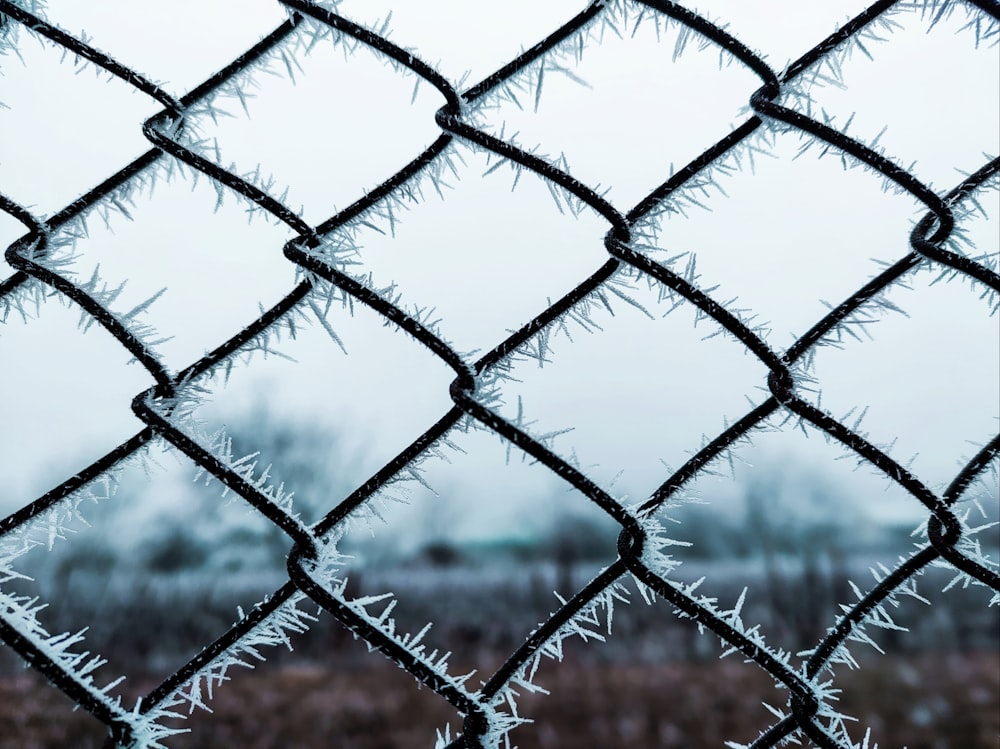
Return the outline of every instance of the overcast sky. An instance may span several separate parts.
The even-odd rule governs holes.
[[[623,303],[593,318],[604,330],[554,338],[550,365],[517,364],[502,412],[513,416],[519,399],[538,433],[574,428],[555,442],[561,455],[574,455],[603,484],[636,500],[648,494],[709,437],[766,397],[764,365],[715,331],[686,305],[671,311],[643,281],[629,291],[653,317]],[[693,252],[703,288],[756,314],[779,351],[887,263],[906,255],[911,224],[922,215],[913,198],[883,194],[881,180],[813,149],[796,160],[800,138],[781,134],[754,166],[731,175],[705,205],[662,223],[657,258]],[[542,181],[525,174],[512,192],[513,175],[460,144],[458,169],[442,199],[433,192],[400,219],[394,236],[362,231],[356,272],[382,286],[394,281],[406,304],[437,308],[441,331],[459,351],[487,350],[603,264],[606,221],[593,214],[562,214]],[[564,58],[570,75],[548,72],[537,108],[505,102],[484,114],[489,125],[554,158],[563,153],[575,177],[602,190],[622,212],[747,117],[745,106],[760,81],[739,65],[719,68],[719,53],[693,45],[674,63],[677,29],[646,25],[588,46],[581,61]],[[895,442],[891,454],[936,488],[999,429],[1000,337],[994,308],[968,282],[939,283],[926,271],[888,294],[910,316],[892,315],[868,327],[875,342],[846,342],[816,355],[823,405],[837,416],[867,405],[866,427],[876,443]],[[197,123],[240,171],[270,173],[310,224],[320,223],[402,167],[440,134],[433,117],[442,96],[362,49],[349,56],[327,44],[296,60],[295,78],[258,74],[246,114],[231,100],[231,118]],[[118,308],[125,310],[167,287],[144,318],[169,340],[157,350],[175,372],[234,333],[293,287],[296,273],[280,252],[291,230],[246,216],[245,207],[230,196],[219,209],[209,180],[180,175],[129,207],[133,220],[90,221],[73,269],[84,280],[97,268],[111,287],[128,278]],[[451,373],[438,359],[364,309],[328,316],[347,354],[316,324],[277,348],[294,360],[258,357],[211,394],[205,416],[214,427],[265,398],[275,413],[317,422],[345,435],[347,484],[361,482],[448,410]],[[79,311],[50,297],[27,322],[11,312],[0,332],[0,514],[22,505],[141,429],[128,404],[153,382],[98,325],[79,333]],[[869,140],[880,133],[885,152],[943,193],[1000,150],[1000,52],[986,43],[977,50],[961,9],[927,34],[928,19],[904,14],[887,44],[873,42],[843,65],[845,87],[812,87],[814,104]],[[75,66],[61,51],[21,33],[17,53],[0,57],[0,191],[44,218],[149,149],[140,125],[161,106],[121,82]],[[149,2],[47,2],[47,17],[181,96],[279,24],[285,13],[269,0]],[[581,2],[458,3],[345,2],[339,12],[368,25],[392,10],[391,37],[456,81],[477,82],[577,12]],[[467,535],[507,532],[560,485],[540,466],[505,465],[506,449],[496,438],[475,434],[455,437],[468,453],[426,467],[438,492],[476,505],[453,522]],[[864,3],[714,2],[697,5],[780,69],[862,8]],[[841,450],[788,428],[759,436],[737,456],[754,466],[794,466],[864,497],[875,515],[920,517],[915,503],[849,461],[835,461]],[[990,215],[962,223],[981,252],[995,252],[1000,242],[995,191],[980,201]],[[698,482],[704,498],[735,492],[747,473],[741,468],[736,479]],[[6,247],[23,232],[18,222],[0,214],[0,244]],[[172,478],[149,491],[168,500],[177,487]]]

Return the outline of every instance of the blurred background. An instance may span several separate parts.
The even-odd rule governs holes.
[[[413,632],[433,621],[427,642],[452,654],[453,673],[474,670],[484,679],[560,604],[616,558],[618,526],[590,501],[493,435],[455,429],[441,451],[380,494],[340,541],[349,595],[395,594],[398,629]],[[102,673],[126,674],[126,704],[151,689],[287,580],[288,537],[175,451],[155,443],[79,506],[85,522],[18,559],[3,591],[37,597],[49,632],[86,630],[86,648],[109,659]],[[755,432],[661,512],[681,564],[673,574],[730,608],[746,589],[743,617],[777,646],[797,654],[814,646],[860,589],[922,544],[926,511],[913,497],[815,432],[781,416]],[[700,447],[766,397],[766,369],[743,348],[639,278],[621,277],[628,299],[593,312],[590,324],[554,334],[549,361],[517,360],[499,394],[499,412],[523,420],[622,502],[642,502]],[[786,134],[757,141],[758,154],[692,203],[656,218],[654,259],[696,265],[698,285],[729,305],[749,310],[771,347],[782,351],[834,305],[909,250],[908,234],[924,210],[910,196],[885,193],[880,180]],[[200,434],[231,436],[233,449],[294,493],[294,507],[309,523],[320,519],[446,412],[451,374],[432,354],[364,308],[324,310],[267,353],[241,360],[226,377],[205,378],[195,420]],[[490,348],[605,262],[603,218],[566,211],[545,186],[458,144],[449,183],[418,198],[389,231],[360,229],[353,272],[378,287],[394,283],[405,304],[434,309],[443,336],[470,358]],[[556,160],[624,211],[743,120],[758,78],[692,41],[682,54],[679,28],[643,23],[632,7],[629,23],[547,70],[541,95],[499,100],[481,113],[488,126]],[[836,416],[861,416],[870,438],[939,493],[1000,425],[1000,328],[995,297],[922,266],[886,295],[900,312],[873,313],[862,332],[815,351],[816,402]],[[523,694],[518,712],[534,722],[511,734],[517,746],[696,747],[751,742],[787,698],[757,666],[743,663],[661,601],[649,604],[632,588],[604,642],[570,642],[561,663],[545,661],[536,680],[552,694]],[[439,134],[432,115],[444,100],[362,48],[347,54],[327,43],[256,79],[245,100],[223,100],[218,118],[200,117],[198,131],[240,174],[262,169],[310,223],[320,223],[396,172]],[[125,286],[117,302],[124,311],[167,288],[140,317],[163,337],[156,354],[175,372],[225,340],[290,291],[298,277],[280,250],[291,235],[185,171],[128,204],[128,216],[93,217],[74,247],[70,274]],[[801,87],[810,105],[944,193],[1000,151],[1000,66],[996,32],[975,27],[962,2],[949,13],[907,7],[840,66]],[[130,400],[154,383],[102,328],[82,326],[80,310],[52,294],[33,307],[0,307],[0,517],[14,512],[140,431]],[[350,747],[430,746],[436,730],[461,728],[451,708],[322,613],[313,627],[220,687],[210,714],[196,710],[171,746]],[[907,631],[867,630],[881,650],[853,645],[859,668],[838,667],[839,709],[859,719],[851,734],[888,748],[995,747],[1000,728],[997,607],[984,587],[955,585],[953,569],[933,568],[893,613]],[[161,106],[23,31],[0,60],[0,191],[41,217],[49,216],[149,148],[140,125]],[[284,20],[282,6],[271,2],[50,2],[45,17],[182,95]],[[580,2],[480,4],[437,1],[413,5],[343,0],[336,11],[389,36],[467,88],[580,11]],[[100,747],[104,730],[4,648],[0,650],[0,747]],[[864,3],[719,2],[688,6],[718,21],[780,70],[864,7]],[[996,466],[961,498],[985,557],[1000,558]],[[970,256],[995,253],[1000,241],[997,192],[982,191],[977,210],[959,223]],[[18,221],[0,213],[0,246],[24,233]]]

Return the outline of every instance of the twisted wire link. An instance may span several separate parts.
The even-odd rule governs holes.
[[[182,96],[173,96],[140,74],[12,0],[0,0],[0,35],[15,24],[113,75],[164,107],[142,125],[151,149],[55,214],[43,220],[1,193],[0,208],[28,230],[4,254],[14,273],[0,283],[0,302],[8,311],[26,289],[55,290],[109,332],[149,373],[155,385],[134,397],[131,410],[146,425],[138,434],[0,522],[0,541],[28,533],[81,491],[160,439],[220,481],[289,536],[288,581],[127,711],[111,685],[99,687],[68,648],[79,641],[53,638],[8,595],[0,608],[0,639],[109,730],[106,746],[160,746],[174,731],[163,724],[179,704],[202,705],[202,683],[221,688],[227,667],[247,648],[278,642],[290,632],[308,630],[310,617],[299,606],[312,601],[449,703],[465,720],[451,747],[496,746],[522,720],[512,708],[511,688],[529,682],[540,658],[588,615],[621,599],[621,583],[629,577],[670,604],[689,626],[705,628],[788,690],[788,710],[752,744],[767,748],[799,734],[821,748],[849,746],[824,682],[848,640],[885,613],[883,607],[929,565],[942,559],[969,578],[1000,593],[1000,575],[967,552],[967,532],[953,505],[1000,454],[1000,434],[983,446],[939,496],[860,432],[803,398],[803,365],[820,343],[917,267],[928,264],[964,277],[991,293],[1000,292],[997,271],[947,248],[959,208],[999,175],[1000,159],[992,159],[945,194],[939,194],[872,146],[785,104],[784,93],[877,20],[908,7],[892,0],[877,1],[778,73],[739,39],[676,2],[641,0],[628,3],[679,25],[756,75],[761,84],[748,100],[753,114],[626,211],[621,210],[561,167],[488,130],[477,117],[480,108],[512,81],[613,14],[617,3],[595,0],[553,33],[463,92],[416,55],[318,2],[280,0],[289,18],[228,65]],[[618,558],[554,612],[475,691],[439,656],[347,596],[335,573],[337,533],[389,482],[422,459],[454,429],[484,428],[527,454],[578,490],[619,524]],[[801,667],[741,621],[739,606],[729,612],[668,576],[669,569],[656,562],[661,544],[656,513],[718,458],[774,417],[782,414],[821,431],[885,475],[923,505],[928,514],[927,544],[891,570],[832,624]],[[769,396],[711,439],[637,507],[627,507],[520,424],[502,416],[482,397],[483,385],[525,347],[597,293],[622,269],[646,278],[714,322],[766,366]],[[415,440],[315,523],[306,526],[258,482],[185,428],[182,415],[192,387],[292,319],[313,301],[335,297],[364,305],[413,338],[455,373],[449,391],[453,406]],[[765,131],[799,133],[860,164],[920,202],[928,212],[909,234],[910,251],[833,308],[784,351],[775,350],[739,313],[645,251],[647,228],[670,200]],[[604,243],[608,258],[576,286],[474,361],[469,361],[434,329],[392,297],[351,274],[336,255],[336,240],[358,220],[444,169],[456,143],[477,149],[535,174],[608,222]],[[367,48],[401,71],[433,86],[446,100],[434,116],[441,135],[394,175],[343,210],[314,227],[255,180],[223,167],[191,139],[202,106],[222,89],[236,87],[300,35],[322,32]],[[98,289],[79,282],[52,259],[53,247],[83,216],[115,204],[119,193],[179,164],[287,226],[295,234],[281,249],[301,278],[280,301],[215,348],[179,371],[171,373],[141,325],[110,308]],[[984,19],[1000,20],[995,2],[970,0],[969,7]]]

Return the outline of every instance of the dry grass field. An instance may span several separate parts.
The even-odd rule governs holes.
[[[723,747],[725,740],[749,741],[771,721],[762,699],[780,706],[784,698],[764,673],[735,659],[662,665],[587,663],[570,655],[563,664],[545,664],[538,679],[552,694],[521,696],[521,714],[534,720],[511,734],[519,749],[581,748],[624,749]],[[428,689],[419,689],[409,676],[375,655],[338,664],[267,663],[254,671],[238,672],[212,703],[213,713],[197,712],[186,722],[193,732],[170,741],[178,749],[240,748],[245,749],[388,749],[396,747],[432,747],[435,731],[450,721],[457,728],[454,711]],[[873,727],[872,737],[885,749],[997,749],[1000,730],[1000,663],[997,652],[873,658],[859,670],[840,675],[843,709]],[[0,679],[0,749],[91,749],[102,746],[103,728],[29,670]],[[135,682],[133,689],[149,687]]]
[[[564,662],[543,661],[535,682],[552,693],[519,695],[519,715],[532,721],[511,733],[512,744],[524,749],[695,749],[725,746],[726,740],[748,743],[774,721],[762,702],[784,707],[787,697],[762,670],[733,656],[720,660],[718,642],[675,616],[667,605],[617,607],[613,636],[605,643],[585,644],[576,639],[566,640]],[[198,711],[175,725],[192,731],[172,738],[167,745],[177,749],[383,749],[433,746],[436,731],[449,725],[453,734],[462,728],[457,714],[446,702],[378,654],[371,654],[332,618],[322,615],[307,634],[292,637],[294,649],[268,648],[256,669],[230,668],[231,682],[217,690],[210,712]],[[905,599],[896,614],[912,630],[875,634],[885,656],[861,646],[851,647],[862,668],[837,670],[841,711],[859,719],[853,738],[860,743],[867,725],[880,749],[998,749],[1000,732],[1000,662],[996,609],[984,606],[980,590],[933,596],[932,608]],[[109,659],[103,678],[130,675],[121,688],[127,708],[228,626],[240,592],[231,586],[218,591],[188,577],[104,590],[91,580],[49,593],[53,631],[75,631],[88,624],[87,645]],[[429,620],[437,620],[427,638],[431,646],[453,651],[451,673],[476,672],[485,680],[549,609],[558,571],[543,566],[498,576],[484,570],[456,567],[418,571],[400,570],[360,575],[359,595],[395,589],[401,602],[394,612],[401,631],[416,631]],[[104,727],[19,663],[8,648],[0,648],[0,749],[99,749],[106,735]],[[760,578],[748,598],[744,613],[792,651],[814,644],[842,591],[796,578],[773,581]],[[713,590],[724,600],[736,600],[742,580],[718,564],[707,572],[721,583]],[[943,578],[930,572],[925,590],[940,589]],[[590,571],[582,569],[565,585],[582,586]],[[783,606],[777,590],[796,606]]]

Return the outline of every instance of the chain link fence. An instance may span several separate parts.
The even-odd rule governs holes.
[[[854,664],[849,644],[870,642],[871,628],[899,628],[889,612],[899,596],[917,595],[914,580],[931,565],[948,564],[960,582],[992,589],[991,606],[1000,602],[1000,575],[965,515],[954,508],[973,484],[995,471],[1000,435],[987,441],[941,493],[936,493],[845,418],[836,418],[807,397],[817,386],[810,363],[817,348],[868,322],[890,303],[884,294],[919,269],[933,268],[949,279],[965,279],[997,309],[997,254],[970,255],[960,243],[960,221],[982,208],[982,194],[996,188],[1000,161],[993,157],[946,192],[934,191],[875,142],[862,142],[807,105],[809,84],[836,77],[842,60],[884,34],[889,42],[898,19],[917,15],[931,25],[955,14],[967,21],[968,44],[997,44],[1000,8],[989,0],[874,3],[779,72],[721,26],[676,3],[647,0],[598,0],[479,83],[463,89],[386,35],[339,16],[336,4],[280,0],[288,19],[204,82],[179,97],[56,25],[41,3],[0,1],[0,47],[9,56],[34,36],[55,44],[80,65],[97,66],[163,106],[142,128],[151,149],[51,216],[41,217],[0,193],[0,208],[25,226],[26,233],[5,251],[12,272],[0,284],[4,319],[25,315],[57,293],[80,308],[86,325],[101,325],[154,378],[156,385],[135,397],[130,407],[147,426],[99,460],[0,521],[3,584],[18,578],[18,559],[35,545],[60,543],[64,528],[76,520],[83,497],[104,497],[120,468],[158,441],[190,459],[284,532],[293,545],[287,560],[288,581],[130,708],[111,684],[98,683],[93,673],[103,662],[82,649],[83,636],[49,634],[36,617],[38,603],[0,588],[0,639],[110,731],[106,746],[169,747],[177,716],[209,705],[214,690],[226,690],[227,672],[262,647],[286,644],[291,633],[309,633],[313,604],[450,704],[464,721],[460,735],[438,734],[438,747],[499,747],[519,723],[518,694],[531,689],[540,660],[559,655],[563,639],[596,635],[626,598],[624,581],[632,579],[644,596],[666,600],[680,619],[765,671],[789,696],[752,747],[771,747],[794,739],[828,749],[854,746],[837,705],[836,664]],[[377,509],[379,491],[408,474],[460,428],[492,432],[573,486],[621,526],[616,559],[543,622],[479,685],[449,670],[448,656],[425,648],[421,634],[398,632],[383,599],[352,596],[337,546],[350,522]],[[785,417],[783,429],[815,428],[882,473],[927,509],[925,535],[918,549],[850,602],[801,661],[741,619],[741,601],[729,610],[671,575],[677,564],[660,512],[694,480],[775,416]],[[617,499],[524,423],[499,415],[498,402],[514,360],[545,357],[550,333],[575,320],[586,322],[589,306],[623,296],[622,275],[657,287],[662,296],[712,322],[766,366],[768,396],[704,444],[645,501],[631,506]],[[293,509],[289,493],[232,452],[231,443],[199,433],[189,419],[209,380],[295,330],[306,318],[323,322],[331,307],[367,306],[434,354],[455,373],[449,392],[453,405],[415,441],[316,522],[307,525]],[[694,270],[660,258],[659,218],[690,204],[725,171],[738,170],[776,134],[793,133],[884,180],[887,189],[914,197],[927,209],[908,237],[909,251],[838,303],[786,349],[776,349],[751,315],[699,286]],[[350,268],[356,231],[375,222],[391,228],[396,211],[414,209],[415,196],[445,180],[451,170],[457,142],[489,154],[518,173],[531,172],[545,180],[557,202],[575,211],[593,211],[605,220],[607,260],[571,290],[484,353],[472,359],[448,343],[426,312],[405,306],[392,289],[378,289]],[[760,79],[743,122],[626,211],[568,173],[563,161],[539,156],[487,126],[482,113],[505,97],[540,97],[543,75],[607,32],[626,36],[643,22],[678,28],[677,56],[687,44],[713,49],[730,65],[742,66]],[[447,101],[435,116],[441,135],[391,177],[325,221],[311,226],[258,174],[240,174],[223,165],[209,141],[199,137],[199,123],[214,116],[220,96],[243,101],[259,76],[274,69],[293,71],[296,58],[318,43],[332,43],[350,56],[362,47],[379,55],[394,71],[434,87]],[[176,372],[157,354],[156,332],[142,322],[144,308],[120,311],[113,287],[74,275],[75,246],[86,241],[86,219],[128,213],[131,199],[181,170],[209,179],[222,199],[232,196],[295,231],[281,252],[298,270],[298,282],[280,301],[212,351]]]

